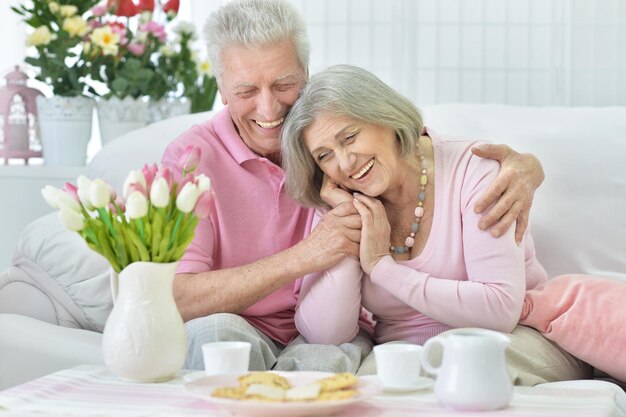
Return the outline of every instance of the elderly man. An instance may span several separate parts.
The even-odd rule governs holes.
[[[313,272],[328,269],[347,255],[357,255],[361,221],[351,205],[341,205],[325,214],[319,224],[312,230],[313,211],[300,206],[287,195],[284,188],[284,173],[280,165],[279,142],[281,126],[308,77],[309,43],[304,20],[289,2],[278,0],[236,0],[228,3],[210,16],[205,29],[210,58],[214,64],[219,89],[225,108],[212,119],[189,129],[168,146],[162,163],[179,173],[178,160],[187,144],[201,146],[202,154],[199,170],[211,178],[215,199],[209,218],[199,224],[195,237],[179,265],[173,288],[178,306],[187,326],[190,344],[186,368],[202,369],[201,344],[221,340],[242,340],[252,343],[250,369],[356,371],[362,359],[371,349],[371,340],[364,330],[350,343],[339,346],[307,345],[298,333],[294,321],[294,312],[298,299],[301,277]],[[485,216],[485,228],[499,221],[493,233],[510,226],[524,207],[527,214],[535,189],[543,179],[541,167],[534,157],[518,155],[507,148],[495,148],[501,154],[502,174],[484,200],[484,208],[501,195],[506,196]],[[369,330],[367,321],[363,320],[362,329]]]

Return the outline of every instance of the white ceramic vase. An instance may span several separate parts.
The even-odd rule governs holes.
[[[114,373],[124,380],[139,382],[159,382],[171,379],[183,366],[188,346],[186,333],[183,321],[174,301],[172,286],[177,263],[133,262],[120,272],[119,277],[115,273],[111,274],[114,306],[107,320],[103,333],[102,347],[105,365]]]
[[[175,99],[169,98],[164,98],[156,101],[150,100],[148,108],[148,123],[152,123],[172,117],[190,113],[191,103],[188,99],[184,98]]]
[[[138,98],[126,97],[122,99],[115,97],[108,99],[100,99],[97,103],[99,126],[100,124],[101,142],[103,147],[109,142],[128,132],[142,127],[146,125],[148,121],[148,110],[149,104],[147,98]]]
[[[93,110],[95,103],[93,99],[81,96],[73,97],[52,96],[48,98],[39,95],[36,99],[39,123],[39,130],[42,146],[42,152],[45,165],[66,166],[84,166],[86,162],[88,144],[91,138]]]

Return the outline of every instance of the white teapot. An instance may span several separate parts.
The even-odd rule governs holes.
[[[437,336],[425,342],[421,359],[423,367],[427,372],[436,375],[435,394],[440,404],[454,409],[471,411],[492,410],[503,408],[509,404],[513,391],[512,383],[507,368],[505,357],[505,351],[510,342],[509,338],[503,334],[490,330],[469,328],[456,330],[445,335]],[[434,345],[441,345],[444,351],[440,367],[434,367],[430,361],[430,351]]]

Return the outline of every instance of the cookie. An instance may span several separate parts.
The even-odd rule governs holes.
[[[251,398],[272,401],[280,401],[284,400],[287,391],[281,388],[272,385],[258,384],[250,384],[245,391],[246,398]]]
[[[242,376],[237,379],[241,387],[245,389],[249,386],[253,384],[257,384],[266,385],[287,390],[291,388],[290,383],[283,377],[277,374],[269,372],[254,372]]]
[[[341,390],[352,386],[358,383],[358,378],[354,375],[347,372],[336,374],[318,381],[321,385],[322,389],[320,390],[323,392],[329,392]]]
[[[234,399],[245,399],[245,389],[241,387],[220,387],[213,390],[211,395],[214,397]]]
[[[319,401],[324,401],[343,400],[351,398],[358,395],[358,391],[353,389],[343,389],[343,390],[323,392],[320,395],[317,399]]]
[[[294,401],[315,400],[319,397],[321,390],[321,384],[317,383],[315,383],[302,386],[296,387],[289,389],[286,393],[285,399],[289,401]]]

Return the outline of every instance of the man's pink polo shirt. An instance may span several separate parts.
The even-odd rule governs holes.
[[[181,260],[177,270],[178,273],[196,273],[245,265],[287,249],[300,241],[309,234],[314,211],[303,207],[289,197],[284,188],[284,171],[271,161],[252,152],[238,134],[226,107],[212,119],[189,129],[168,146],[163,157],[162,164],[169,167],[180,177],[179,158],[186,146],[193,144],[201,146],[202,158],[196,174],[203,173],[209,177],[215,197],[209,218],[201,221],[197,227],[195,237]],[[273,340],[286,344],[298,334],[294,321],[294,313],[301,279],[285,286],[262,299],[244,311],[242,317]]]

